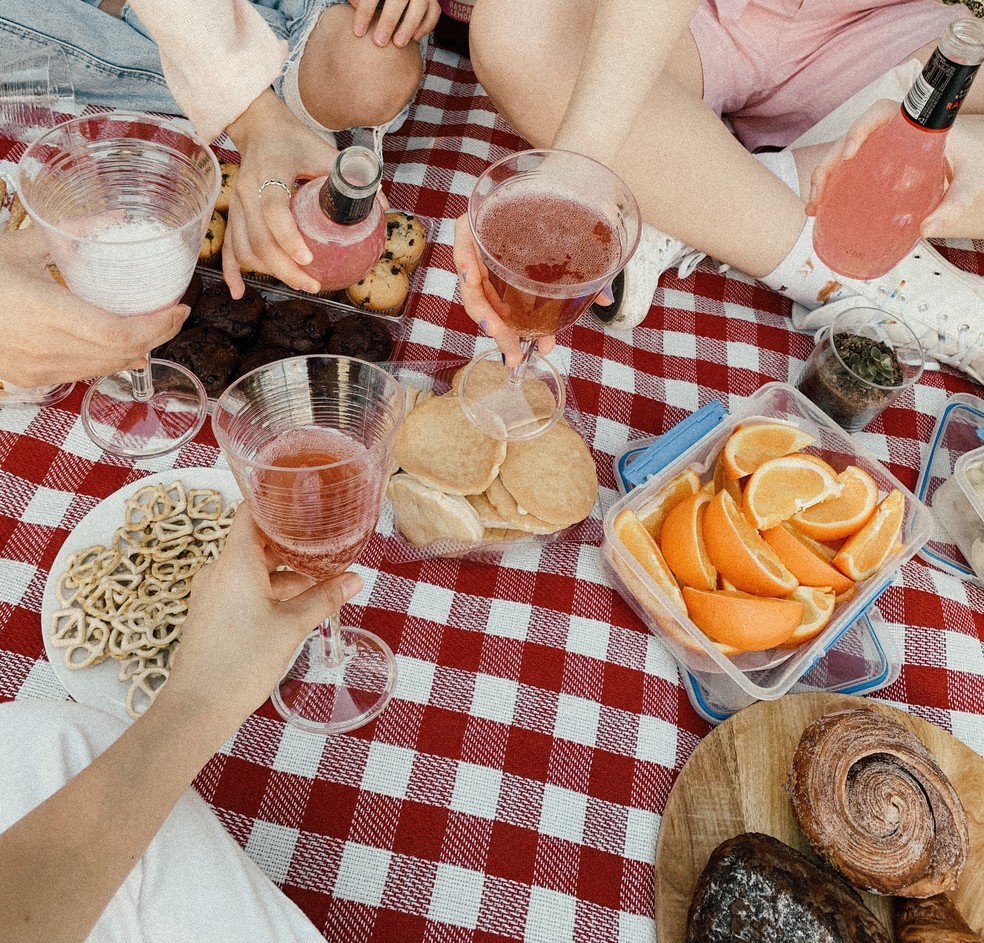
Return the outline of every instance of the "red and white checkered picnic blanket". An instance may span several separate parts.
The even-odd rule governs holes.
[[[298,732],[265,705],[205,768],[195,785],[236,839],[329,939],[343,941],[647,941],[653,938],[653,862],[661,812],[676,774],[708,728],[690,706],[671,658],[605,580],[596,545],[563,543],[512,551],[498,564],[453,561],[393,562],[376,539],[359,562],[367,586],[345,613],[349,622],[368,626],[388,640],[399,661],[399,691],[377,723],[327,740]],[[666,273],[646,322],[629,336],[609,333],[586,317],[562,334],[554,359],[566,372],[600,470],[603,509],[616,498],[611,458],[630,439],[658,434],[712,398],[734,406],[767,381],[795,379],[813,339],[790,330],[787,301],[734,270],[723,275],[707,260],[686,281]],[[176,455],[134,463],[97,452],[81,428],[81,386],[64,402],[47,410],[0,409],[0,698],[65,697],[44,656],[39,616],[42,593],[53,558],[73,526],[107,494],[151,471],[216,464],[220,457],[208,427]],[[410,120],[386,141],[386,191],[392,204],[440,220],[428,268],[400,353],[405,358],[468,357],[483,343],[455,297],[451,230],[479,173],[495,159],[526,146],[496,114],[464,59],[434,48]],[[878,605],[905,654],[900,678],[878,696],[927,717],[984,753],[984,590],[912,560]],[[865,448],[912,488],[936,417],[951,393],[979,389],[948,370],[930,373],[859,438]],[[944,246],[949,258],[969,270],[984,274],[984,246]],[[0,141],[0,157],[20,155]]]

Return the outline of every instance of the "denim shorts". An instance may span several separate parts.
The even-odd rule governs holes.
[[[52,45],[60,46],[68,56],[78,102],[144,111],[181,113],[164,80],[156,45],[127,3],[119,20],[99,10],[97,0],[1,0],[0,5],[0,62],[16,59]],[[278,37],[288,41],[288,57],[273,87],[298,117],[319,133],[334,129],[325,129],[312,118],[302,104],[298,86],[299,62],[307,40],[323,11],[348,0],[250,0]],[[383,128],[369,129],[378,148],[383,133],[399,129],[409,111],[409,105]],[[420,43],[422,56],[426,48],[426,39]]]

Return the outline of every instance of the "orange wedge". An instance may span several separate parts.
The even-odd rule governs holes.
[[[710,560],[724,579],[742,591],[764,596],[788,596],[798,584],[796,577],[791,573],[757,531],[748,521],[728,491],[720,491],[711,499],[704,514],[703,529],[705,546]]]
[[[714,468],[712,480],[713,484],[713,493],[726,489],[739,504],[741,500],[741,489],[737,479],[730,478],[727,473],[722,453],[717,458]]]
[[[903,494],[897,489],[893,489],[878,505],[867,523],[843,544],[831,563],[842,572],[856,581],[864,580],[875,574],[892,553],[900,550],[899,537],[904,519],[905,503]]]
[[[815,441],[815,437],[792,423],[780,422],[758,422],[739,426],[729,437],[721,453],[721,457],[727,477],[737,479],[751,474],[766,461],[801,450]]]
[[[784,648],[792,648],[815,637],[823,630],[830,621],[836,601],[834,593],[830,587],[810,587],[802,585],[792,592],[788,598],[803,603],[803,613],[800,623],[790,636],[780,645]]]
[[[614,527],[616,535],[633,557],[637,560],[652,579],[670,598],[683,609],[684,605],[680,589],[656,542],[643,525],[638,516],[631,509],[625,509],[615,518]]]
[[[802,454],[791,454],[766,461],[750,476],[743,490],[742,508],[750,523],[759,530],[774,527],[801,511],[841,493],[843,485],[837,481],[836,472],[826,463],[814,456]]]
[[[803,603],[799,600],[771,598],[724,590],[707,591],[685,586],[682,591],[690,619],[712,640],[740,651],[763,651],[780,645],[788,639],[801,623],[804,609]]]
[[[810,587],[831,587],[836,594],[842,594],[855,585],[853,581],[829,563],[834,555],[827,547],[823,549],[831,553],[829,557],[821,555],[815,548],[824,546],[800,534],[789,523],[784,522],[775,527],[762,531],[762,536],[775,552],[781,561],[797,579],[800,584]]]
[[[838,540],[854,534],[870,519],[878,502],[878,485],[866,471],[851,465],[838,475],[838,480],[843,486],[841,493],[795,514],[790,520],[803,533],[817,540]]]
[[[697,492],[701,486],[699,475],[691,468],[687,468],[661,487],[639,507],[636,513],[643,526],[654,538],[658,538],[663,521],[667,513],[678,503],[685,498]]]
[[[702,489],[676,504],[665,517],[660,533],[659,545],[667,565],[681,583],[700,589],[711,590],[717,586],[717,571],[707,555],[703,534],[703,521],[706,508],[713,497]]]

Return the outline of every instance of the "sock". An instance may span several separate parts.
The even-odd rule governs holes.
[[[838,275],[817,257],[813,248],[814,217],[808,217],[797,241],[787,255],[772,272],[761,279],[763,284],[808,309],[814,309],[850,293],[846,290],[847,280]]]

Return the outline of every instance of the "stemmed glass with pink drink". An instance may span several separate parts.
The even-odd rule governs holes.
[[[396,433],[404,415],[404,394],[399,382],[377,365],[346,357],[314,355],[277,361],[246,374],[224,392],[213,409],[212,426],[256,522],[277,555],[295,571],[319,582],[342,574],[358,558],[377,524],[389,474]],[[397,663],[388,645],[374,634],[359,628],[342,627],[337,613],[309,636],[272,698],[282,717],[306,731],[325,734],[355,729],[376,717],[387,703],[395,685]]]
[[[121,316],[139,316],[168,308],[180,300],[192,277],[204,233],[221,185],[221,174],[215,154],[182,123],[138,113],[113,112],[80,117],[58,125],[31,144],[18,165],[19,192],[28,212],[44,232],[48,248],[68,287],[83,300]],[[148,359],[142,366],[103,378],[91,385],[83,401],[82,419],[88,435],[106,451],[129,458],[166,454],[194,437],[207,414],[207,396],[198,378],[176,363]]]
[[[563,414],[565,387],[558,370],[535,351],[537,337],[552,335],[574,322],[628,261],[638,245],[642,221],[636,200],[622,180],[604,165],[578,153],[543,148],[515,153],[490,166],[478,179],[468,201],[468,222],[495,296],[489,300],[504,323],[520,335],[524,358],[520,365],[509,370],[500,383],[491,384],[489,367],[500,359],[495,349],[475,358],[463,372],[458,393],[464,413],[479,428],[497,439],[528,440],[546,432]]]

